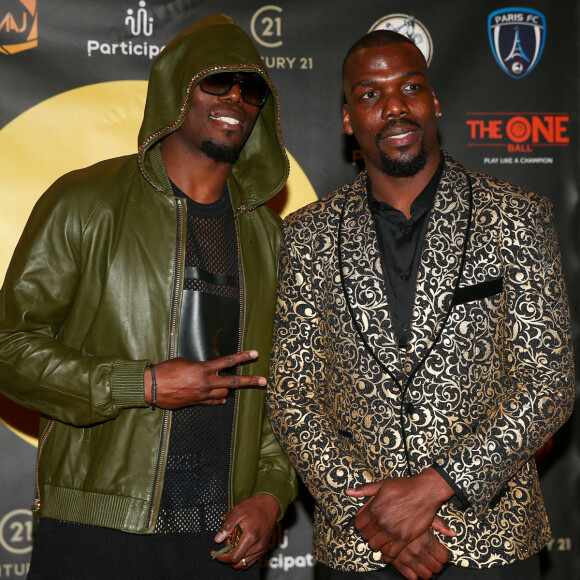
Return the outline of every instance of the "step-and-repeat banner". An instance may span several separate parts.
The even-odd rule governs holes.
[[[61,174],[105,158],[133,152],[142,115],[148,74],[153,60],[171,38],[198,19],[217,12],[229,14],[252,36],[280,93],[283,137],[291,159],[291,176],[286,189],[278,196],[274,207],[283,215],[353,179],[359,169],[360,155],[341,130],[342,97],[340,71],[344,54],[355,40],[373,27],[392,28],[414,39],[430,63],[430,76],[444,113],[439,125],[442,145],[466,167],[498,176],[548,196],[553,201],[571,304],[578,353],[580,250],[578,111],[579,10],[577,0],[526,0],[513,5],[499,0],[394,1],[390,0],[272,0],[272,4],[251,0],[0,0],[0,280],[30,211],[38,196]],[[25,577],[32,545],[32,516],[29,508],[35,496],[36,416],[1,397],[0,402],[0,579]],[[538,455],[544,493],[551,518],[553,538],[542,556],[544,579],[564,580],[580,577],[579,515],[580,467],[578,422],[572,419]],[[311,580],[314,576],[311,549],[311,501],[304,489],[272,540],[272,552],[262,563],[265,579]]]

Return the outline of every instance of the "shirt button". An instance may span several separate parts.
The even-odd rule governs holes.
[[[401,273],[400,278],[403,281],[407,281],[408,279],[408,275],[406,274],[402,274]]]
[[[402,328],[404,332],[407,332],[409,330],[409,326],[406,322],[405,324],[403,324]]]
[[[410,415],[411,414],[414,412],[414,406],[411,402],[407,402],[405,405],[405,409],[406,413]]]

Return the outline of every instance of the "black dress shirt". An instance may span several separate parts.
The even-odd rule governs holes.
[[[384,275],[391,312],[391,318],[398,345],[403,349],[408,346],[417,274],[430,214],[444,166],[444,161],[442,156],[439,166],[428,184],[411,204],[411,218],[407,219],[405,215],[385,202],[379,201],[373,196],[370,181],[367,184],[368,197],[370,210],[373,217],[378,238],[382,261]],[[434,463],[433,467],[456,492],[451,501],[461,509],[465,509],[469,504],[463,493],[440,467]]]
[[[416,280],[422,248],[433,203],[444,165],[443,157],[437,170],[423,191],[416,197],[411,206],[411,218],[407,219],[404,214],[387,203],[378,200],[373,196],[370,181],[367,184],[369,207],[374,220],[382,259],[383,270],[391,312],[392,324],[399,347],[405,349],[409,341]]]

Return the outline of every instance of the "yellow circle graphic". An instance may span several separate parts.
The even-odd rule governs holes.
[[[136,152],[138,132],[142,121],[147,89],[147,81],[112,81],[85,86],[62,93],[36,105],[16,118],[0,130],[0,163],[2,211],[0,215],[0,279],[3,279],[14,249],[34,204],[40,195],[60,176],[70,171],[91,165],[101,160]],[[290,153],[290,175],[286,187],[272,202],[272,206],[282,217],[318,198],[307,177]],[[0,396],[0,421],[32,444],[36,445],[37,416]]]

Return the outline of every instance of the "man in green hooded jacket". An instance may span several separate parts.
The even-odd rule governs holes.
[[[41,413],[35,508],[39,515],[29,579],[108,578],[228,578],[241,572],[248,578],[259,573],[255,563],[266,551],[274,526],[296,494],[296,476],[272,434],[263,406],[273,319],[280,219],[264,204],[285,185],[289,166],[280,134],[278,97],[251,39],[229,18],[219,14],[197,22],[174,39],[157,59],[152,69],[137,154],[109,160],[63,176],[43,195],[35,207],[13,257],[0,296],[0,391],[16,402]]]

